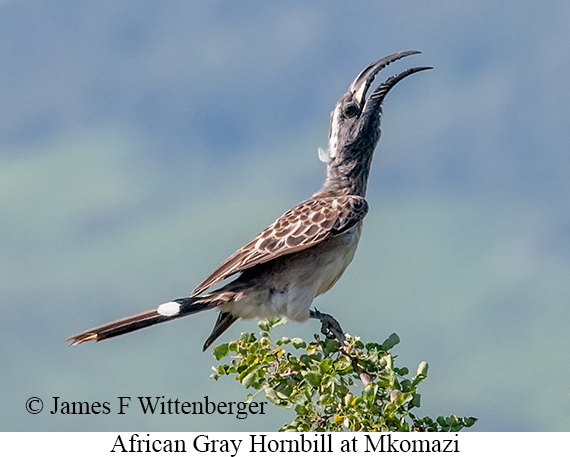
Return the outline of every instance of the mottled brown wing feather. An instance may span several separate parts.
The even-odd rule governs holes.
[[[227,259],[196,287],[190,296],[196,296],[225,278],[261,263],[267,262],[281,256],[294,253],[312,246],[328,238],[339,234],[349,229],[364,218],[368,210],[368,205],[364,197],[354,196],[341,196],[337,197],[322,197],[312,198],[301,203],[289,210],[266,229]]]

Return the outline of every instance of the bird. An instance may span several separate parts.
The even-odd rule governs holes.
[[[372,63],[362,70],[350,85],[348,90],[337,102],[331,115],[328,150],[319,149],[319,158],[326,163],[326,177],[323,186],[307,200],[303,201],[286,212],[273,223],[223,262],[193,290],[189,296],[166,302],[156,308],[84,331],[65,339],[73,346],[90,341],[100,341],[206,310],[218,309],[219,313],[213,329],[203,346],[203,352],[238,319],[285,317],[294,321],[303,322],[314,316],[310,308],[314,299],[331,289],[352,261],[362,232],[363,222],[369,208],[365,197],[372,158],[381,134],[382,104],[389,91],[400,81],[410,75],[433,67],[413,67],[386,79],[367,98],[367,94],[377,74],[388,65],[404,57],[420,53],[417,51],[402,51],[390,55]],[[209,291],[215,285],[236,274],[234,279],[215,290]]]

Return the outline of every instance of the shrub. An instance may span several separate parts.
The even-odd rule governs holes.
[[[420,418],[414,413],[420,405],[420,395],[417,391],[419,384],[427,377],[428,365],[425,361],[419,364],[415,376],[409,377],[409,369],[394,367],[394,356],[389,352],[400,340],[396,334],[390,335],[382,344],[361,342],[359,338],[345,335],[344,346],[334,339],[321,339],[317,334],[312,342],[307,343],[301,339],[284,337],[275,342],[271,340],[271,330],[287,321],[283,318],[259,322],[260,333],[259,337],[252,333],[243,333],[239,339],[219,345],[213,349],[213,355],[218,361],[231,355],[231,361],[214,368],[213,378],[218,380],[220,376],[235,374],[235,378],[247,389],[253,389],[258,392],[247,396],[249,402],[262,391],[270,402],[277,406],[294,409],[297,416],[292,422],[281,427],[280,431],[308,432],[343,431],[439,431],[454,432],[473,425],[478,420],[472,417],[441,416],[434,420],[429,417]]]

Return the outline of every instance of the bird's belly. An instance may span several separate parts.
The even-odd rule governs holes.
[[[231,303],[222,306],[222,311],[229,311],[233,314],[242,318],[264,318],[284,316],[295,321],[306,321],[309,317],[309,309],[314,298],[326,292],[337,282],[353,259],[361,233],[361,225],[359,224],[344,233],[305,250],[273,261],[271,268],[265,268],[260,276],[252,278],[249,290]],[[256,289],[260,283],[265,286]]]
[[[328,250],[322,257],[321,271],[317,274],[318,278],[316,282],[318,285],[316,292],[315,297],[323,294],[332,288],[342,275],[353,259],[356,251],[361,231],[359,224],[352,232],[350,231],[345,234],[346,236],[342,243],[335,249]]]

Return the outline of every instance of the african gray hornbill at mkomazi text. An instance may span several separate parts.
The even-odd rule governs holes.
[[[87,330],[65,339],[75,345],[92,340],[99,341],[216,307],[220,311],[213,330],[203,346],[204,351],[239,318],[263,318],[284,316],[295,321],[306,321],[312,314],[310,307],[314,298],[326,292],[336,283],[352,260],[361,234],[363,221],[368,209],[365,195],[372,158],[381,133],[382,104],[386,95],[399,81],[412,74],[432,67],[414,67],[388,78],[366,98],[367,93],[377,73],[392,62],[419,52],[407,51],[393,54],[368,65],[356,78],[337,103],[331,116],[328,150],[319,150],[319,157],[328,164],[324,186],[310,198],[292,208],[226,260],[198,285],[189,296],[161,304],[158,308]],[[208,291],[211,287],[234,274],[239,274],[234,280],[213,291]]]

